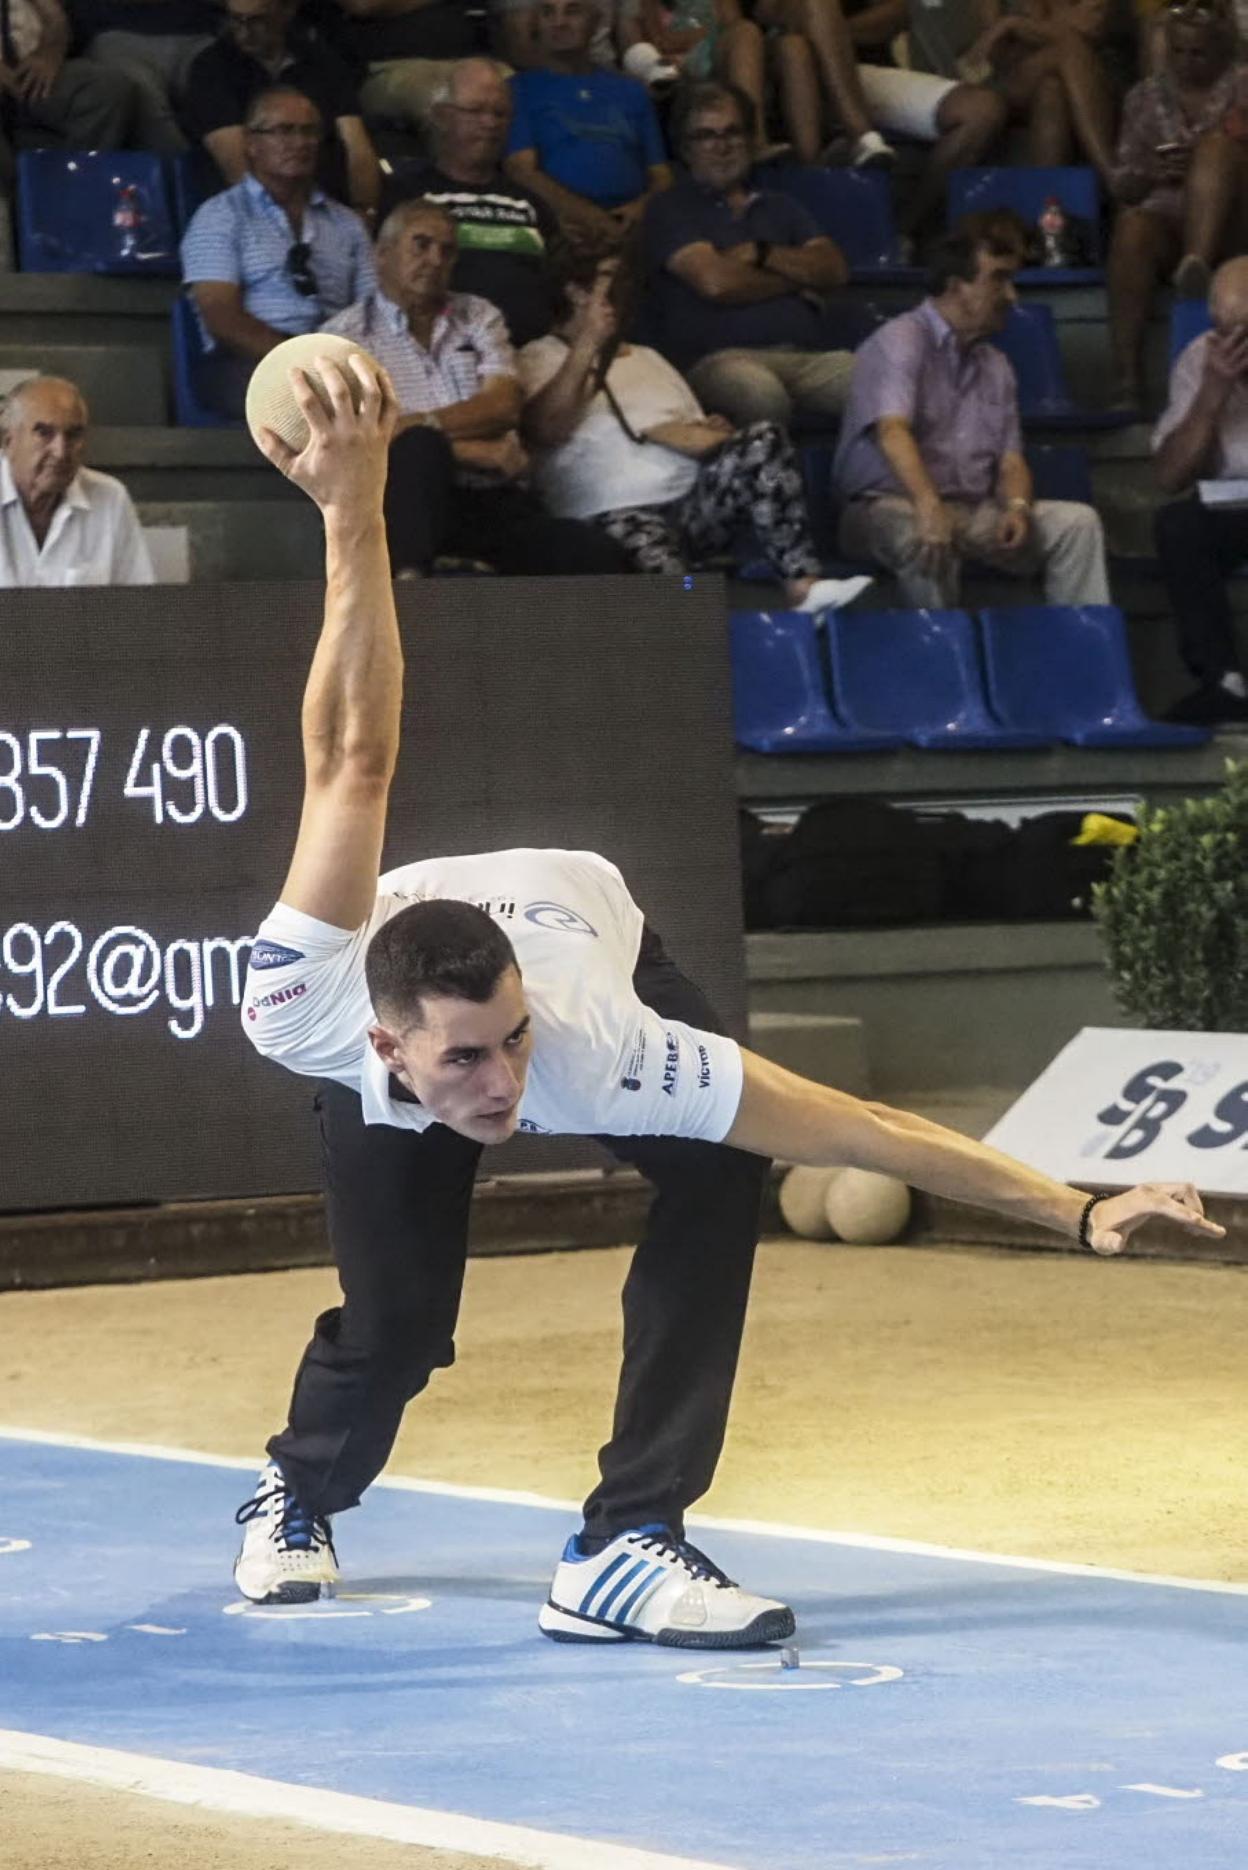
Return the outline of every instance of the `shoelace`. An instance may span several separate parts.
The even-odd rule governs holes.
[[[277,1544],[287,1551],[309,1551],[330,1543],[329,1529],[325,1520],[306,1511],[285,1487],[271,1487],[255,1495],[239,1508],[235,1516],[237,1525],[245,1525],[257,1517],[271,1501],[282,1500]]]
[[[640,1535],[636,1541],[638,1546],[659,1556],[672,1558],[697,1581],[706,1581],[723,1588],[735,1588],[732,1580],[699,1549],[686,1540],[677,1540],[667,1532]]]

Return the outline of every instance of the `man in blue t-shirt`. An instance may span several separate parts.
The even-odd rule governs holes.
[[[512,80],[514,111],[505,163],[510,176],[545,200],[563,224],[600,243],[619,242],[640,218],[650,200],[670,185],[671,175],[661,130],[647,91],[638,81],[594,64],[589,53],[597,16],[588,0],[540,0],[536,28],[541,67],[519,72]]]
[[[655,319],[655,344],[687,377],[704,409],[727,416],[738,429],[760,421],[824,428],[838,419],[848,393],[853,355],[830,347],[823,299],[847,280],[846,260],[801,204],[783,192],[755,186],[751,171],[757,127],[752,102],[734,85],[708,81],[690,86],[673,112],[672,139],[689,175],[648,205],[643,226],[648,308]]]

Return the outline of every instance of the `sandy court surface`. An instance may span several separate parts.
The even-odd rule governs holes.
[[[709,1512],[1211,1579],[1248,1580],[1242,1468],[1248,1413],[1241,1363],[1248,1334],[1248,1277],[1241,1269],[1021,1254],[862,1249],[784,1241],[762,1249],[733,1422]],[[0,1296],[0,1424],[255,1456],[284,1413],[290,1377],[314,1316],[336,1292],[328,1271]],[[618,1251],[477,1260],[469,1266],[458,1361],[411,1410],[391,1466],[399,1474],[578,1498],[593,1484],[593,1453],[607,1431],[618,1355],[618,1293],[628,1254]],[[186,1870],[313,1870],[333,1864],[368,1870],[476,1870],[478,1859],[198,1814],[129,1796],[12,1774],[0,1777],[4,1870],[118,1870],[177,1861]],[[340,1556],[352,1567],[352,1520],[338,1522]],[[234,1528],[222,1526],[222,1569],[232,1560]]]

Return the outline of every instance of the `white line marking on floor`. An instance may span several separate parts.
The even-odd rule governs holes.
[[[591,1861],[595,1870],[731,1870],[730,1866],[422,1808],[315,1789],[222,1769],[182,1764],[139,1754],[81,1745],[0,1728],[0,1769],[39,1773],[218,1812],[283,1820],[322,1830],[469,1853],[536,1870],[583,1870]]]
[[[799,1541],[1054,1574],[1216,1594],[1248,1596],[1248,1581],[1223,1581],[1150,1573],[956,1547],[890,1536],[831,1530],[721,1516],[694,1514],[687,1523],[699,1528],[793,1541]],[[261,1464],[259,1458],[221,1456],[160,1445],[111,1441],[75,1435],[13,1427],[0,1427],[0,1440],[79,1449],[92,1452],[154,1459],[257,1473]],[[522,1491],[415,1479],[402,1476],[383,1476],[373,1484],[378,1488],[530,1507],[579,1516],[580,1503]]]

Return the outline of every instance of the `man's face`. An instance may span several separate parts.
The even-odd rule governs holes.
[[[1189,16],[1172,13],[1167,16],[1166,44],[1169,69],[1179,86],[1202,89],[1212,85],[1221,75],[1230,61],[1232,42],[1226,23],[1220,16],[1202,13]]]
[[[537,38],[540,49],[545,53],[560,56],[579,55],[587,50],[593,35],[596,16],[595,11],[583,0],[541,0],[537,17]]]
[[[690,122],[685,135],[685,157],[690,174],[696,182],[721,191],[734,187],[745,180],[752,164],[752,153],[739,110],[729,99],[697,112]]]
[[[272,181],[287,183],[312,178],[317,167],[322,130],[320,114],[311,100],[292,94],[283,94],[273,97],[246,131],[246,149],[248,164],[258,180],[265,185]]]
[[[438,1121],[473,1141],[490,1145],[503,1142],[515,1132],[532,1050],[532,1033],[520,975],[513,966],[504,974],[489,1001],[481,1004],[456,998],[434,997],[422,1000],[422,1023],[396,1032],[392,1026],[376,1026],[369,1036],[378,1054]]]
[[[25,392],[6,430],[4,448],[16,488],[27,504],[55,504],[63,497],[82,463],[87,433],[87,412],[80,396],[67,385],[35,385]]]
[[[458,81],[452,99],[434,107],[434,123],[441,160],[455,166],[460,163],[474,170],[496,168],[501,160],[511,120],[511,100],[507,83],[497,74],[481,68],[467,70]]]
[[[376,257],[379,281],[384,294],[398,305],[424,308],[440,306],[446,300],[457,255],[456,225],[437,209],[413,215],[404,223],[398,233],[378,246]]]
[[[1020,263],[1018,256],[999,257],[982,248],[978,252],[978,271],[973,281],[954,280],[953,285],[959,307],[964,335],[971,338],[985,337],[1002,330],[1017,300],[1013,279]]]
[[[294,11],[289,0],[227,0],[225,18],[231,39],[241,51],[256,59],[276,59],[284,47],[287,30]]]

